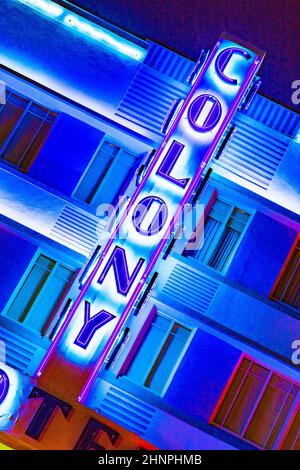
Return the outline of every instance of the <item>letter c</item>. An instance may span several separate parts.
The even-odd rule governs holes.
[[[228,48],[220,52],[216,59],[215,64],[216,71],[220,78],[225,82],[229,84],[236,85],[238,83],[236,79],[231,78],[226,75],[225,75],[224,71],[226,67],[230,61],[233,55],[235,54],[239,55],[243,57],[247,60],[251,59],[251,55],[246,51],[242,49],[235,47],[231,47],[233,48]]]

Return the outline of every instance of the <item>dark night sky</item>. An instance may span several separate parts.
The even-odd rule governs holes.
[[[264,64],[260,72],[263,82],[260,92],[300,112],[300,105],[293,105],[291,99],[291,82],[300,78],[300,0],[122,0],[75,0],[70,2],[140,37],[154,40],[194,60],[198,58],[201,48],[211,48],[222,31],[226,31],[255,44],[267,52]]]

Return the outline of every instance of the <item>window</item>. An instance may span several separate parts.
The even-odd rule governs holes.
[[[51,313],[57,305],[61,297],[72,278],[74,272],[68,268],[41,254],[37,259],[17,293],[7,311],[6,314],[11,319],[18,321],[27,327],[41,333],[43,332],[43,328]]]
[[[131,167],[135,160],[133,156],[116,145],[108,141],[104,141],[74,193],[74,197],[94,206],[98,205],[102,202],[112,202],[114,198],[117,194],[128,176]],[[122,152],[121,158],[119,158]],[[118,155],[118,161],[116,158]]]
[[[286,435],[282,446],[281,447],[282,450],[300,450],[300,407],[296,413],[296,414]]]
[[[250,215],[241,209],[233,206],[226,202],[220,199],[216,199],[205,221],[204,230],[204,240],[203,245],[200,249],[193,251],[184,251],[184,256],[192,256],[196,259],[220,272],[226,272],[242,235],[248,222]]]
[[[54,112],[36,103],[19,96],[8,89],[6,103],[0,106],[0,158],[25,172],[27,172],[38,154],[49,133],[52,126],[57,116]]]
[[[284,303],[298,310],[300,306],[300,238],[297,244],[293,250],[291,255],[285,267],[278,283],[272,295],[273,299]]]
[[[177,367],[188,342],[191,331],[170,319],[160,315],[156,315],[150,327],[144,340],[141,345],[128,370],[126,376],[134,382],[147,388],[158,395],[162,394],[166,385],[171,378]]]
[[[289,380],[271,371],[267,368],[256,363],[248,358],[244,357],[241,362],[212,421],[215,425],[231,432],[261,448],[269,449],[274,448],[275,443],[281,429],[284,425],[285,420],[299,390],[299,387]]]

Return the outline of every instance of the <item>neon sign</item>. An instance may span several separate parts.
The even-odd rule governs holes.
[[[166,243],[182,211],[198,184],[217,147],[221,137],[246,92],[254,79],[263,58],[263,53],[252,47],[239,44],[223,33],[215,46],[151,163],[127,208],[92,271],[85,281],[80,294],[72,306],[62,327],[56,336],[37,372],[41,374],[54,350],[58,350],[70,361],[77,362],[83,368],[91,368],[90,374],[78,399],[84,400],[128,318],[131,310]]]
[[[40,404],[33,414],[28,402],[23,418],[26,427],[22,429],[25,435],[25,443],[30,437],[30,446],[33,439],[38,445],[43,441],[47,447],[43,434],[49,426],[53,426],[52,421],[55,415],[60,414],[65,420],[62,433],[64,437],[59,443],[60,448],[70,448],[70,444],[74,450],[95,450],[118,449],[120,444],[128,449],[137,449],[140,447],[152,449],[155,447],[136,436],[131,435],[131,433],[117,426],[117,429],[111,427],[105,418],[103,422],[97,420],[88,413],[82,416],[82,408],[78,408],[78,403],[71,404],[49,393],[43,389],[35,386],[33,387],[28,396],[29,402],[34,402],[38,400]],[[77,435],[75,446],[73,441],[74,437],[73,431],[81,421],[84,426],[81,433]]]

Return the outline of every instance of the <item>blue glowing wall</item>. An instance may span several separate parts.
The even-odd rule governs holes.
[[[101,114],[111,116],[123,97],[138,69],[140,61],[120,52],[116,49],[80,33],[76,29],[54,20],[17,1],[3,0],[0,6],[0,60],[4,65],[81,104]]]
[[[66,195],[70,196],[100,143],[104,133],[66,114],[60,114],[58,119],[47,140],[29,172],[29,175],[39,181],[61,192]]]
[[[289,252],[297,234],[296,230],[259,212],[256,212],[231,264],[227,274],[228,278],[266,297],[268,297],[284,262]],[[256,269],[259,265],[260,269]]]
[[[0,310],[2,310],[12,294],[17,284],[27,268],[37,248],[20,236],[14,234],[11,230],[7,230],[4,226],[0,225],[0,257],[1,261],[0,282],[1,287],[0,294]]]

